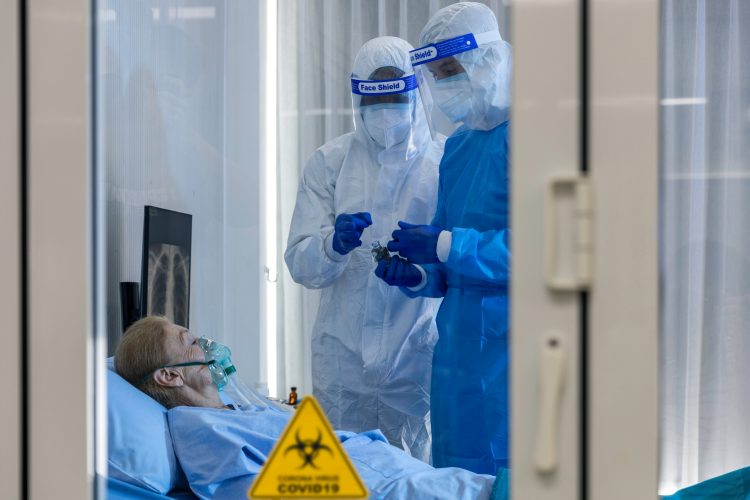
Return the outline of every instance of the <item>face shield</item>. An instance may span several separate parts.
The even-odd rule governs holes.
[[[490,48],[502,40],[499,32],[494,30],[477,34],[469,33],[423,46],[410,52],[410,60],[416,75],[421,98],[433,138],[438,133],[448,135],[461,123],[481,121],[492,103],[488,97],[488,91],[497,87],[495,73],[482,71],[487,64],[486,58]]]
[[[404,71],[395,67],[389,66],[376,69],[365,81],[352,76],[351,83],[353,110],[362,120],[355,120],[355,127],[361,125],[367,138],[379,149],[383,150],[380,155],[389,157],[394,160],[411,158],[418,149],[417,138],[414,133],[416,124],[417,102],[416,92],[417,88],[415,74],[406,75]]]

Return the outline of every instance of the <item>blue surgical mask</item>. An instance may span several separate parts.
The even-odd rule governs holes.
[[[472,90],[468,74],[464,72],[435,81],[432,90],[433,98],[436,104],[445,115],[454,123],[464,121],[472,109]]]

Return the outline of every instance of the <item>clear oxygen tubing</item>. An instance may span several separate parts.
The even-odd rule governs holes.
[[[201,337],[199,341],[208,362],[213,360],[212,378],[219,391],[224,393],[241,411],[254,411],[266,409],[272,407],[285,412],[292,410],[265,398],[249,387],[238,377],[236,368],[231,359],[231,351],[227,346],[205,337]]]
[[[259,409],[265,409],[271,407],[284,412],[292,412],[292,408],[275,402],[264,397],[248,386],[237,376],[237,372],[233,364],[229,369],[226,369],[227,373],[227,383],[223,386],[223,391],[242,411],[256,411]]]

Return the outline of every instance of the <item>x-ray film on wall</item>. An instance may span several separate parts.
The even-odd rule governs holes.
[[[142,295],[141,299],[143,315],[153,315],[164,316],[176,324],[188,327],[189,323],[191,244],[192,216],[185,214],[151,206],[145,206],[142,270]]]

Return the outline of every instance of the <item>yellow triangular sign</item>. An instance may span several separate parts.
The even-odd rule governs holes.
[[[306,396],[301,403],[247,494],[250,499],[307,498],[364,499],[368,497],[368,492],[316,400],[311,396]]]

